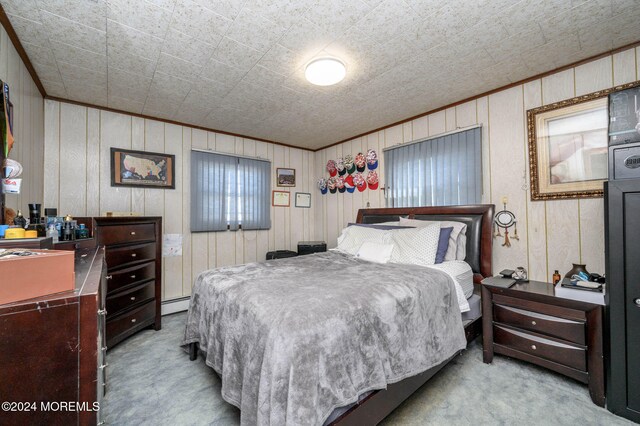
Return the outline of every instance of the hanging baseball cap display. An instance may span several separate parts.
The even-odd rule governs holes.
[[[330,192],[330,193],[334,194],[337,192],[336,183],[336,178],[334,177],[330,177],[327,181],[327,186]]]
[[[369,171],[367,175],[366,179],[369,189],[373,190],[377,189],[379,184],[378,177],[377,173],[374,171]]]
[[[344,176],[346,173],[345,164],[343,158],[338,158],[336,161],[336,166],[338,173],[340,176]]]
[[[372,149],[369,149],[366,156],[367,166],[369,170],[375,170],[378,166],[378,157],[376,151]]]
[[[327,171],[330,175],[332,177],[336,176],[337,173],[336,164],[334,160],[330,160],[327,162],[326,169]]]
[[[358,172],[353,175],[353,179],[354,183],[358,190],[358,191],[363,192],[367,187],[366,181],[362,173]]]
[[[339,177],[336,177],[336,184],[337,188],[340,193],[344,193],[346,189],[344,180],[341,176],[337,176]]]
[[[344,161],[346,172],[350,175],[356,171],[356,168],[354,162],[353,155],[349,154],[344,157]]]
[[[366,167],[366,160],[365,156],[361,153],[358,153],[356,156],[354,161],[358,172],[364,172]]]
[[[353,176],[349,174],[345,179],[344,177],[344,184],[347,191],[347,192],[352,193],[355,191],[355,186]]]
[[[327,180],[324,178],[320,178],[317,182],[318,187],[323,195],[325,195],[327,192]]]

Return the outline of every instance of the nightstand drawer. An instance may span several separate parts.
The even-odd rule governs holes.
[[[156,256],[156,243],[149,243],[147,244],[140,244],[131,246],[116,248],[106,248],[106,262],[109,267],[117,266],[119,267],[134,263],[140,263],[151,260],[155,260]]]
[[[136,283],[142,283],[143,281],[150,280],[155,278],[155,260],[144,264],[116,271],[109,271],[107,277],[107,295],[117,292],[124,288]]]
[[[493,325],[494,343],[501,345],[538,357],[542,358],[583,371],[587,371],[586,349],[558,342],[521,331],[514,330],[497,325]]]
[[[136,224],[113,226],[105,226],[100,228],[100,243],[106,246],[143,241],[154,241],[156,237],[155,232],[155,224],[151,223],[145,223],[143,224]]]
[[[493,310],[494,314],[493,317],[494,321],[524,329],[534,331],[582,345],[585,345],[586,328],[585,323],[561,318],[511,307],[494,304]]]

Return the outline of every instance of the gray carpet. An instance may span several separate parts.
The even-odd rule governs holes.
[[[534,366],[497,355],[492,364],[483,364],[481,342],[477,339],[467,350],[448,365],[385,420],[383,425],[565,425],[616,425],[633,424],[591,403],[586,385]],[[187,354],[179,346],[186,317],[185,312],[163,317],[163,329],[159,331],[145,330],[118,345],[107,353],[108,391],[102,405],[103,420],[112,425],[239,425],[239,410],[223,401],[220,394],[220,380],[213,370],[205,365],[200,356],[196,362],[190,362]]]

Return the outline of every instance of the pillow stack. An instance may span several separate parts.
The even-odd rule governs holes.
[[[464,260],[466,256],[466,224],[453,221],[427,221],[411,219],[400,217],[399,222],[389,222],[373,224],[363,224],[349,223],[338,239],[336,250],[370,261],[380,263],[392,263],[413,264],[425,266],[456,260]]]

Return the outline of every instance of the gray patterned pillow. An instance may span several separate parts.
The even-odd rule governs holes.
[[[389,231],[394,245],[394,249],[391,256],[390,263],[412,264],[424,266],[434,265],[438,246],[440,231],[440,226],[437,222],[430,225],[413,229],[401,229]]]

